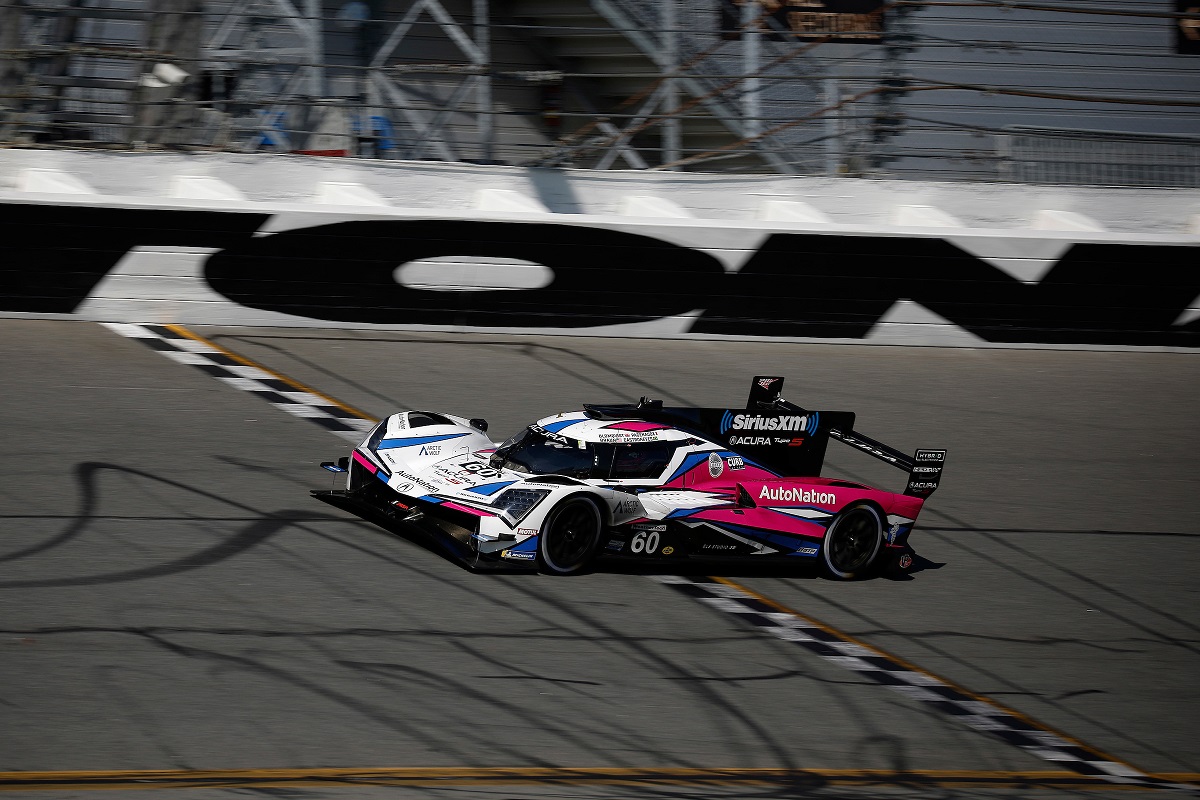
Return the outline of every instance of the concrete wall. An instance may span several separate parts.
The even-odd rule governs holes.
[[[123,321],[559,332],[594,335],[754,337],[893,344],[1188,348],[1200,346],[1199,191],[1085,189],[622,172],[604,173],[284,157],[244,157],[0,150],[1,241],[0,314]]]

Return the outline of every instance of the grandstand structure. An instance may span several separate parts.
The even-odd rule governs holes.
[[[543,166],[1150,186],[1200,186],[1200,1],[1030,0],[292,0],[6,0],[0,12],[0,143],[11,146],[210,150]]]

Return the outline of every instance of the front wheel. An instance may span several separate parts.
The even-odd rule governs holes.
[[[575,497],[566,501],[551,511],[541,529],[538,545],[539,562],[544,571],[555,574],[566,575],[581,571],[593,558],[599,546],[602,527],[600,512],[595,503],[583,497]]]
[[[827,531],[822,549],[822,558],[827,573],[832,577],[843,580],[849,580],[866,575],[877,558],[883,543],[883,529],[882,520],[877,510],[869,505],[857,505],[846,510],[837,516]]]

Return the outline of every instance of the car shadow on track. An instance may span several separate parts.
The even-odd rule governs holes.
[[[706,576],[716,574],[732,578],[787,578],[810,580],[824,577],[819,565],[806,559],[802,563],[774,561],[759,563],[747,561],[692,560],[673,558],[635,558],[606,555],[598,558],[582,573],[601,574]],[[419,527],[390,518],[381,513],[372,513],[336,495],[314,492],[313,497],[437,555],[467,571],[479,573],[496,573],[508,575],[539,575],[528,562],[520,566],[504,564],[480,569],[463,559],[463,554]],[[884,570],[872,578],[899,581],[913,580],[914,573],[939,569],[945,565],[914,554],[912,565],[906,571]]]

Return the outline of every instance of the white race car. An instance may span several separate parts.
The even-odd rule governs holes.
[[[639,404],[593,406],[540,419],[497,447],[487,435],[486,421],[427,411],[401,411],[380,422],[350,456],[321,466],[348,475],[345,490],[313,492],[314,496],[387,526],[415,525],[471,568],[536,566],[549,573],[568,574],[584,570],[598,556],[645,558],[787,558],[803,562],[818,559],[833,578],[856,578],[883,564],[907,568],[913,561],[907,538],[924,502],[939,483],[946,451],[918,450],[912,458],[853,431],[853,413],[808,411],[780,399],[783,378],[757,377],[745,409],[669,408],[644,398]],[[828,439],[834,438],[909,472],[909,485],[902,495],[820,475]]]

